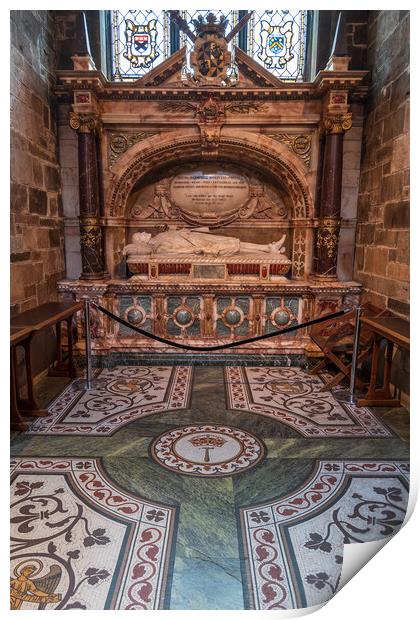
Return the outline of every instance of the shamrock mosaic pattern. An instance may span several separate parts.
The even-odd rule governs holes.
[[[87,391],[80,389],[80,381],[73,381],[50,406],[48,416],[36,419],[26,433],[33,434],[75,435],[112,435],[120,428],[139,418],[164,411],[188,408],[190,399],[193,369],[186,366],[163,367],[118,366],[112,369],[104,369],[95,380],[94,389]]]
[[[241,526],[247,569],[247,589],[250,608],[269,610],[307,607],[323,603],[330,599],[337,589],[340,578],[344,543],[372,541],[394,534],[403,524],[408,498],[408,463],[379,461],[322,461],[317,464],[312,476],[301,488],[289,495],[270,502],[240,509]]]
[[[322,392],[323,382],[317,377],[309,375],[297,367],[225,367],[225,374],[227,408],[243,410],[270,417],[290,426],[305,437],[392,437],[391,431],[367,408],[353,406],[338,402],[329,391]]]
[[[102,468],[99,460],[81,459],[18,458],[12,461],[11,518],[11,608],[25,610],[50,609],[94,609],[149,610],[167,608],[167,578],[176,514],[175,508],[142,499],[124,491],[109,480]]]

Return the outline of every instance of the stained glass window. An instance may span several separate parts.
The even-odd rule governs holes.
[[[305,52],[307,11],[271,10],[264,11],[254,11],[248,24],[247,53],[280,79],[286,81],[303,81]]]
[[[128,10],[124,11],[112,10],[111,14],[112,46],[112,80],[130,80],[137,79],[165,60],[181,46],[187,46],[188,53],[192,48],[193,44],[186,34],[178,30],[171,22],[168,11],[140,10]],[[302,81],[304,76],[304,62],[306,50],[306,33],[307,11],[300,10],[254,10],[250,19],[242,31],[235,36],[229,47],[237,45],[273,74],[285,81]],[[222,14],[227,20],[226,34],[232,30],[246,11],[212,9],[195,11],[189,10],[180,11],[182,18],[186,21],[192,32],[195,32],[194,20],[201,16],[205,18],[211,11],[219,20]],[[188,56],[184,70],[188,70]]]
[[[112,13],[112,34],[113,56],[112,79],[117,80],[137,79],[170,56],[170,23],[168,11],[138,10],[117,11],[115,9]]]

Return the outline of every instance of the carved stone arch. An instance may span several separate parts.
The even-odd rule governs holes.
[[[293,206],[293,219],[302,219],[312,217],[312,201],[301,163],[285,146],[269,138],[241,132],[241,135],[221,135],[218,151],[218,159],[237,163],[243,163],[253,167],[264,173],[270,172],[274,177],[278,178],[281,184],[291,197]],[[129,149],[120,160],[120,165],[114,171],[114,179],[109,188],[106,212],[109,217],[124,217],[126,203],[136,183],[146,174],[159,167],[196,161],[203,161],[201,141],[199,135],[178,136],[169,142],[167,138],[163,141],[158,143],[148,140]]]

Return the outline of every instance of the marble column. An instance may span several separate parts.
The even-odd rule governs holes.
[[[336,279],[337,253],[341,220],[340,214],[341,208],[342,175],[343,157],[343,147],[344,133],[353,126],[351,113],[342,114],[328,115],[324,118],[325,141],[320,204],[320,213],[316,241],[316,264],[315,275],[321,278]]]
[[[82,267],[81,279],[100,279],[106,277],[104,266],[104,259],[102,233],[100,222],[100,193],[98,171],[98,164],[96,140],[97,118],[92,114],[82,114],[70,112],[70,126],[78,132],[79,189],[80,221],[80,235]]]

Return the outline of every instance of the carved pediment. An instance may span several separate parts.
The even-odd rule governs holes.
[[[164,61],[158,65],[146,74],[134,82],[135,85],[140,87],[149,86],[181,86],[181,70],[185,61],[186,47],[181,48]]]
[[[155,87],[159,86],[178,87],[188,87],[190,85],[181,79],[181,70],[186,60],[186,47],[183,47],[146,74],[134,82],[135,86],[142,87]],[[284,86],[283,82],[272,74],[242,50],[235,46],[234,51],[235,63],[238,65],[239,73],[238,87],[245,87],[276,88]]]
[[[235,61],[238,66],[239,72],[239,87],[245,87],[245,86],[266,88],[281,87],[285,85],[280,79],[276,77],[241,49],[235,46]]]

